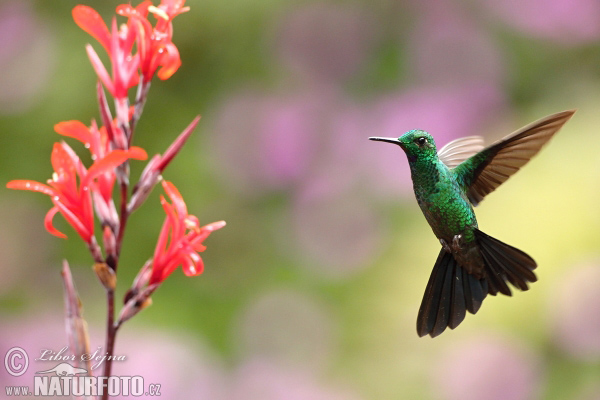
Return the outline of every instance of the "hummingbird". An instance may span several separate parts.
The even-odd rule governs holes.
[[[447,144],[438,153],[433,136],[422,130],[410,130],[398,138],[370,137],[370,140],[392,143],[400,146],[407,156],[416,199],[426,219],[442,246],[429,279],[417,317],[417,332],[419,336],[437,337],[448,327],[454,330],[464,319],[467,311],[472,314],[476,314],[487,295],[512,295],[509,284],[523,291],[528,290],[528,284],[538,280],[533,270],[537,267],[536,262],[526,253],[486,234],[479,229],[474,209],[482,200],[526,164],[574,114],[575,110],[568,110],[544,117],[485,147],[481,136],[471,136],[457,139]]]

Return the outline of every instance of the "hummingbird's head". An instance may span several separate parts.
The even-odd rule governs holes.
[[[392,143],[400,146],[405,152],[409,160],[410,161],[414,161],[420,158],[425,158],[434,157],[437,153],[435,142],[432,136],[428,133],[422,130],[410,130],[400,137],[396,139],[394,138],[372,137],[368,138],[371,140]]]

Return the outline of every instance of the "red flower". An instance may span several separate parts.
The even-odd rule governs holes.
[[[112,66],[112,79],[95,51],[89,44],[86,47],[91,63],[99,78],[107,89],[115,98],[122,99],[126,98],[128,89],[137,85],[139,79],[137,71],[139,64],[139,57],[131,54],[135,38],[135,32],[131,29],[131,25],[122,25],[118,31],[116,20],[113,18],[110,34],[106,25],[98,13],[90,7],[82,5],[77,5],[72,12],[73,17],[78,26],[96,39],[106,50],[110,58]]]
[[[7,187],[11,189],[28,190],[40,192],[49,195],[54,205],[45,216],[45,226],[49,233],[65,239],[66,235],[54,228],[52,221],[55,214],[60,212],[86,243],[91,243],[94,233],[94,219],[91,193],[94,189],[94,180],[103,173],[113,170],[128,159],[145,159],[147,155],[143,149],[134,147],[127,151],[119,150],[114,150],[100,160],[96,160],[89,170],[85,168],[79,158],[68,144],[63,142],[55,144],[52,152],[51,161],[54,171],[52,179],[48,180],[48,185],[28,180],[14,180],[7,183]]]
[[[190,7],[184,7],[184,5],[186,0],[161,0],[161,4],[157,7],[160,11],[165,13],[170,21],[176,16],[185,12],[189,11]]]
[[[166,80],[175,73],[181,64],[178,48],[172,43],[172,21],[176,16],[189,10],[189,7],[184,7],[185,0],[162,0],[158,7],[152,5],[151,1],[147,0],[133,8],[130,4],[123,4],[117,7],[117,13],[129,18],[128,24],[122,26],[118,29],[114,18],[110,32],[99,14],[93,9],[87,6],[79,5],[72,10],[73,17],[78,26],[97,40],[106,49],[112,64],[112,79],[95,51],[90,45],[86,47],[90,60],[100,80],[115,98],[122,99],[126,98],[128,89],[138,84],[138,67],[146,84],[151,81],[157,69],[161,67],[157,74],[160,79]],[[157,20],[154,28],[147,18],[149,13],[153,14]],[[132,50],[136,38],[137,40],[137,54],[133,55]]]
[[[160,79],[165,80],[172,76],[182,64],[177,47],[172,42],[172,20],[178,15],[189,10],[189,7],[183,7],[185,0],[163,0],[158,7],[152,6],[149,2],[145,2],[135,8],[125,4],[117,7],[118,14],[128,17],[136,32],[140,69],[145,83],[151,81],[157,69],[161,67],[157,74]],[[146,17],[149,11],[156,17],[157,21],[154,28]]]
[[[85,126],[82,122],[75,120],[61,122],[55,125],[55,131],[59,134],[76,139],[85,145],[90,151],[92,160],[97,161],[104,159],[110,152],[110,145],[108,135],[105,127],[98,128],[94,120],[90,127]],[[115,178],[114,172],[109,170],[102,173],[97,177],[97,187],[95,188],[107,202],[112,199],[112,195]],[[112,129],[118,129],[115,125]]]
[[[203,261],[198,253],[203,252],[206,248],[202,243],[212,232],[225,226],[225,222],[221,221],[200,227],[198,219],[193,215],[188,215],[186,205],[181,195],[177,189],[171,182],[163,181],[162,186],[172,202],[170,203],[161,195],[161,203],[167,215],[159,236],[153,259],[152,270],[149,285],[159,283],[165,280],[177,267],[181,265],[184,273],[188,276],[200,275],[203,271]]]
[[[104,159],[111,151],[111,146],[108,133],[105,127],[98,128],[94,120],[89,128],[79,121],[73,120],[61,122],[55,125],[55,131],[59,134],[76,139],[83,143],[90,151],[93,162]],[[116,178],[115,171],[111,169],[100,173],[93,182],[92,191],[93,199],[96,213],[100,221],[104,224],[109,224],[115,231],[118,226],[119,219],[113,199],[113,189]],[[142,154],[143,150],[139,148],[133,147],[131,149],[138,154]],[[120,130],[115,123],[111,128],[113,133]]]

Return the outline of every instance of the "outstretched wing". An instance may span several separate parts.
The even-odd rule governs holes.
[[[450,142],[440,149],[438,153],[439,159],[449,168],[454,168],[467,159],[480,151],[484,148],[484,141],[482,136],[470,136],[461,138],[460,138]]]
[[[526,126],[498,141],[464,161],[453,169],[457,176],[467,190],[467,195],[472,204],[476,205],[488,194],[494,190],[529,161],[574,114],[576,110],[568,110],[545,117]]]

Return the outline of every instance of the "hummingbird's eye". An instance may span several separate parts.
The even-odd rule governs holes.
[[[426,144],[427,143],[427,139],[424,137],[420,137],[416,139],[416,143],[420,146],[422,146]]]

